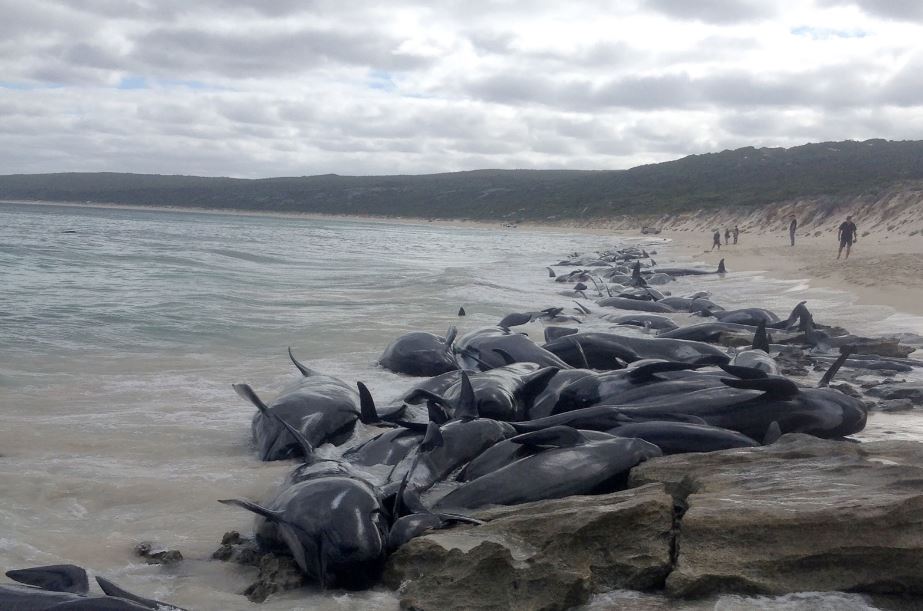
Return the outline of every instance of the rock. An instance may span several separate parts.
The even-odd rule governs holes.
[[[301,588],[306,585],[307,580],[292,557],[269,553],[260,557],[258,565],[259,573],[256,581],[245,589],[243,593],[251,602],[259,603],[264,601],[270,595],[277,592]]]
[[[806,376],[809,372],[809,368],[815,366],[815,361],[806,355],[803,349],[791,346],[785,346],[774,358],[779,366],[780,374],[788,376]]]
[[[633,490],[592,497],[572,497],[480,512],[477,517],[488,522],[482,526],[465,526],[433,533],[408,542],[389,558],[384,575],[385,584],[400,591],[401,607],[418,610],[441,609],[566,609],[586,602],[592,593],[618,588],[645,589],[660,587],[670,569],[674,502],[659,483]]]
[[[894,594],[922,594],[923,586],[923,443],[900,441],[858,443],[824,440],[805,435],[789,434],[770,446],[701,454],[685,454],[649,460],[631,471],[630,485],[661,483],[687,508],[678,523],[676,567],[666,580],[667,593],[676,596],[699,596],[719,592],[778,594],[803,591],[849,591]]]
[[[877,385],[867,390],[867,394],[874,397],[888,400],[905,399],[909,400],[913,405],[918,406],[923,405],[923,383],[918,383],[911,382],[907,383],[885,383]]]
[[[222,538],[222,546],[212,554],[212,558],[258,568],[257,579],[242,592],[252,602],[261,603],[270,595],[274,593],[303,587],[307,581],[294,559],[287,555],[279,555],[261,550],[254,540],[242,537],[237,531],[228,531]]]
[[[872,409],[884,412],[891,412],[906,411],[914,409],[914,403],[908,399],[893,399],[889,400],[885,400],[873,405]]]
[[[862,338],[858,337],[850,340],[850,345],[854,347],[856,354],[873,355],[895,358],[905,358],[915,351],[914,347],[901,344],[899,339],[895,338]]]
[[[837,390],[849,396],[856,398],[862,398],[862,393],[852,385],[847,383],[839,383],[837,384],[830,384],[830,388]]]
[[[145,559],[148,564],[159,564],[170,565],[175,564],[183,560],[181,552],[177,550],[169,550],[149,542],[143,542],[136,545],[134,551],[136,555]]]

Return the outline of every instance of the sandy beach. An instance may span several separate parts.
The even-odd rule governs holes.
[[[908,314],[923,315],[923,241],[920,237],[890,236],[881,232],[873,232],[859,239],[853,248],[848,260],[836,260],[838,245],[835,234],[824,232],[819,236],[799,234],[794,247],[790,246],[788,232],[772,231],[765,234],[741,233],[738,245],[722,245],[721,250],[710,251],[711,233],[697,231],[664,231],[661,236],[673,240],[678,254],[688,255],[716,265],[721,258],[725,258],[727,268],[732,271],[762,271],[772,277],[803,280],[812,286],[838,289],[850,292],[857,297],[857,303],[865,305],[886,305]]]

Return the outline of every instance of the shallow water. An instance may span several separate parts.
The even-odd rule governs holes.
[[[260,463],[247,445],[252,407],[235,396],[229,384],[246,381],[267,398],[298,375],[284,354],[287,346],[312,367],[350,381],[364,380],[383,402],[400,394],[412,380],[379,369],[374,363],[384,346],[399,333],[419,329],[440,333],[453,323],[463,331],[491,324],[508,312],[571,304],[543,268],[575,250],[587,252],[619,245],[614,237],[547,232],[165,212],[0,204],[0,462],[0,568],[68,562],[83,565],[139,593],[197,609],[393,609],[397,599],[385,590],[354,594],[288,593],[256,607],[237,594],[252,576],[252,570],[208,560],[225,530],[250,531],[251,516],[214,502],[228,496],[259,498],[292,467],[289,463]],[[923,319],[897,316],[887,308],[854,307],[848,294],[811,289],[800,283],[768,280],[759,274],[686,279],[665,288],[679,294],[708,289],[726,306],[757,305],[785,311],[804,298],[820,322],[835,322],[858,333],[923,332]],[[923,438],[923,418],[908,414],[872,417],[864,438]],[[146,565],[132,556],[132,546],[147,539],[182,551],[187,560],[174,569]],[[663,261],[668,258],[669,245],[655,244]],[[527,331],[540,338],[541,326],[533,323]],[[750,608],[768,608],[769,598]],[[462,304],[469,316],[455,316]]]

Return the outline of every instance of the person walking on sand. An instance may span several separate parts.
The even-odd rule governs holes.
[[[739,230],[738,226],[736,224],[733,230],[733,244],[738,245]]]
[[[721,244],[721,237],[720,230],[716,228],[713,235],[713,245],[711,250],[714,251],[716,247],[720,252]]]
[[[839,247],[837,258],[839,260],[845,246],[846,252],[844,259],[848,259],[853,243],[857,241],[857,227],[852,221],[852,216],[847,216],[846,219],[839,227],[838,233]]]
[[[795,236],[798,224],[795,215],[791,215],[791,221],[789,226],[789,230],[791,246],[795,246]]]
[[[724,238],[724,242],[726,246],[730,243],[730,239],[731,233],[729,228],[725,228]]]

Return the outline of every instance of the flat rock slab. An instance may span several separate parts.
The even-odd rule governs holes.
[[[480,609],[566,609],[586,602],[593,593],[619,588],[642,589],[662,587],[671,566],[673,499],[659,483],[627,491],[598,496],[579,496],[488,510],[476,515],[487,524],[434,532],[406,543],[389,558],[384,577],[385,584],[400,591],[402,608],[423,610]]]
[[[857,443],[821,440],[807,435],[787,435],[771,446],[701,454],[685,454],[650,460],[631,471],[631,485],[662,483],[678,499],[685,499],[687,509],[679,522],[676,565],[666,581],[667,593],[677,596],[700,596],[718,592],[781,594],[802,591],[850,591],[880,593],[923,594],[923,443],[894,441]]]

